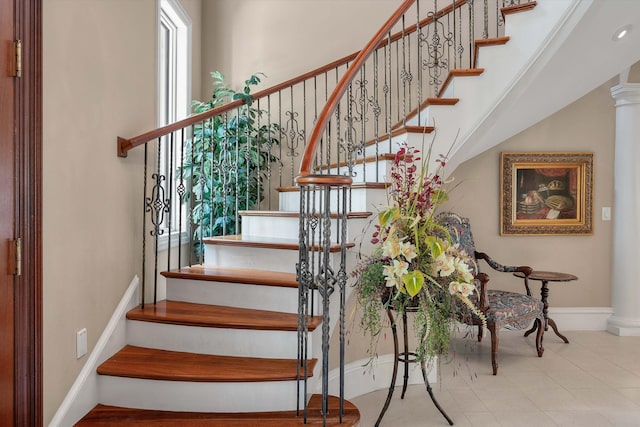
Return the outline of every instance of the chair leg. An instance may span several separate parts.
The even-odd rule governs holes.
[[[482,325],[478,325],[478,342],[481,342],[483,337],[483,334],[484,330]]]
[[[541,317],[540,318],[536,318],[535,322],[537,325],[536,345],[538,357],[542,357],[543,356],[544,350],[542,343],[544,331],[544,319],[545,318]]]
[[[493,375],[497,375],[498,367],[497,359],[498,343],[499,345],[498,331],[495,324],[487,324],[490,331],[491,337],[491,357],[492,361]]]

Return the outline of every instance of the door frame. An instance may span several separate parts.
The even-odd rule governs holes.
[[[15,234],[22,238],[23,246],[22,258],[23,262],[22,275],[15,278],[15,410],[17,426],[43,426],[42,368],[43,364],[42,349],[43,344],[42,329],[42,0],[14,0],[16,39],[22,39],[22,78],[16,78],[15,103],[16,130],[15,153],[15,185],[16,203]]]

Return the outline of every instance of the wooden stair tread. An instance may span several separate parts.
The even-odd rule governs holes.
[[[480,75],[484,72],[484,68],[472,68],[468,69],[454,69],[450,70],[448,75],[445,81],[441,87],[438,96],[440,97],[446,90],[448,86],[455,77],[461,77],[476,76]]]
[[[351,189],[384,189],[388,188],[391,184],[387,182],[356,182],[351,185]],[[285,186],[277,187],[275,191],[282,192],[299,192],[301,187],[293,185],[295,186]]]
[[[127,313],[127,319],[132,320],[178,325],[208,327],[239,329],[286,331],[297,331],[298,321],[298,315],[294,313],[289,313],[202,304],[166,300],[151,304],[146,304],[144,308],[137,307]],[[321,322],[321,316],[309,316],[309,330],[314,330]]]
[[[364,157],[358,157],[353,163],[355,164],[372,163],[376,161],[393,161],[395,157],[395,153],[382,153],[377,156],[373,155],[368,156]],[[317,166],[315,170],[324,170],[341,167],[347,167],[350,163],[347,161],[342,161],[339,163],[335,162],[328,165]]]
[[[251,247],[272,249],[299,250],[299,243],[297,239],[270,238],[234,235],[222,236],[203,239],[204,244],[208,244],[234,246]],[[329,250],[333,253],[341,251],[341,245],[335,244],[330,246]],[[354,243],[351,242],[346,244],[347,248],[355,247]],[[313,249],[317,250],[320,248],[316,247]]]
[[[475,69],[477,62],[480,48],[482,47],[504,45],[510,40],[510,36],[504,36],[502,37],[491,38],[483,39],[479,39],[474,42],[475,47],[474,52],[474,61],[473,66]]]
[[[420,106],[409,112],[406,116],[405,121],[410,120],[417,116],[419,111],[425,110],[428,106],[451,106],[455,105],[459,102],[459,98],[441,98],[431,97],[433,98],[428,98],[420,104]],[[397,129],[401,128],[405,126],[402,121],[395,124],[391,129]]]
[[[537,6],[537,1],[530,1],[530,2],[518,4],[501,8],[501,12],[504,20],[505,15],[517,13],[527,11],[532,9]]]
[[[395,137],[400,135],[412,133],[415,134],[430,134],[436,129],[432,126],[427,126],[407,125],[400,123],[393,127],[391,133],[391,137]],[[365,146],[371,146],[377,143],[383,143],[389,140],[389,134],[385,133],[378,136],[378,138],[370,139],[369,141],[365,142]],[[407,120],[411,117],[407,116]]]
[[[265,270],[260,270],[244,268],[197,266],[190,266],[160,273],[165,277],[169,278],[210,281],[230,283],[259,285],[298,288],[296,273],[277,272]]]
[[[308,405],[308,417],[306,425],[302,416],[297,416],[295,411],[243,413],[220,413],[180,412],[149,410],[108,406],[99,404],[74,425],[80,427],[101,427],[127,425],[125,426],[186,427],[294,427],[308,425],[322,425],[322,417],[320,410],[322,404],[320,395],[312,395]],[[349,401],[345,400],[343,422],[339,423],[338,413],[339,399],[333,396],[329,396],[329,412],[326,425],[330,427],[350,427],[358,425],[360,418],[359,410]]]
[[[296,359],[285,359],[221,356],[163,350],[127,345],[99,366],[97,370],[98,374],[121,377],[157,380],[197,382],[242,382],[287,381],[296,380],[298,373],[298,363]],[[308,362],[310,377],[317,360],[313,359]]]

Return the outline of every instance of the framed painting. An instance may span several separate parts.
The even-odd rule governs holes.
[[[502,152],[501,157],[501,235],[588,235],[593,233],[592,209],[593,205],[592,189],[593,183],[593,152]]]

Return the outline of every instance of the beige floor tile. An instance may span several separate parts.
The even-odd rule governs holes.
[[[601,414],[595,411],[585,410],[586,411],[568,410],[559,410],[555,411],[544,411],[558,426],[567,427],[608,427],[613,425],[608,419]]]
[[[499,422],[498,426],[509,427],[554,427],[558,425],[548,415],[541,411],[519,411],[515,412],[511,411],[494,411],[494,416]]]
[[[570,344],[562,343],[551,331],[545,338],[545,355],[541,358],[535,357],[531,337],[523,338],[521,331],[500,331],[499,370],[497,377],[492,375],[490,357],[490,342],[488,334],[480,345],[468,340],[454,340],[455,356],[440,363],[438,384],[433,384],[434,393],[441,405],[458,427],[532,426],[629,427],[640,427],[640,363],[636,362],[640,350],[640,337],[619,337],[603,332],[578,331],[564,332],[570,338]],[[423,385],[409,386],[405,399],[400,400],[401,388],[397,388],[381,427],[448,426],[446,421],[431,402]],[[373,427],[387,395],[387,389],[351,399],[361,411],[361,427]]]

